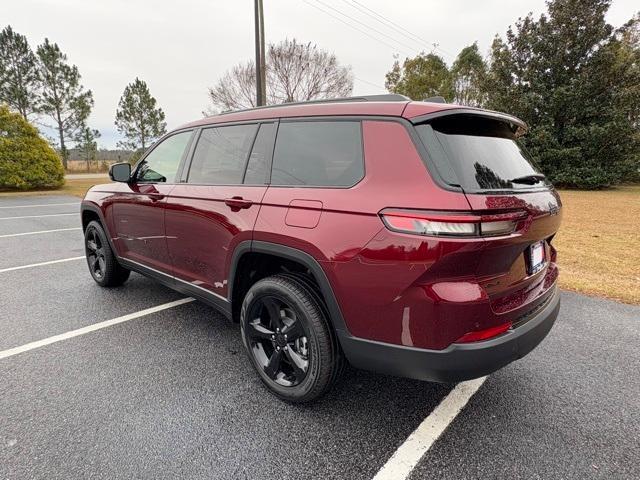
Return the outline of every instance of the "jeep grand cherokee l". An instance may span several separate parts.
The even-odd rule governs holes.
[[[325,393],[338,376],[344,361],[363,369],[436,382],[460,381],[488,374],[531,351],[549,332],[559,312],[556,255],[552,240],[560,224],[561,202],[555,190],[529,159],[516,138],[527,129],[522,121],[506,114],[434,102],[413,102],[402,96],[392,95],[266,107],[217,115],[190,123],[162,137],[132,169],[128,164],[113,164],[109,174],[116,183],[93,186],[81,204],[88,267],[94,280],[104,288],[122,284],[133,270],[214,306],[238,324],[249,358],[265,385],[280,398],[294,402],[310,401]]]

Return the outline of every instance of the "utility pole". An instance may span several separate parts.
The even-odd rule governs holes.
[[[262,106],[266,104],[266,89],[265,66],[265,43],[264,28],[263,5],[262,0],[254,0],[255,18],[255,46],[256,58],[255,62],[256,74],[256,102],[257,106]]]

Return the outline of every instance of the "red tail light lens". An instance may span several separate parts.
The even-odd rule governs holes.
[[[469,212],[442,212],[396,209],[385,209],[379,213],[385,225],[389,230],[405,233],[433,236],[471,237],[508,235],[515,231],[520,221],[524,220],[527,216],[526,211],[518,211],[495,214],[477,214]]]
[[[481,330],[469,332],[464,335],[458,339],[455,343],[467,343],[485,340],[495,337],[504,333],[510,329],[512,325],[511,321],[507,323],[493,327]]]

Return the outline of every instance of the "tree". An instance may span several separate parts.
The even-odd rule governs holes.
[[[165,115],[162,109],[158,107],[156,99],[151,95],[147,85],[144,81],[136,78],[134,82],[127,85],[120,99],[116,115],[115,124],[119,133],[125,136],[125,140],[118,142],[118,146],[125,149],[139,150],[143,151],[158,138],[166,133]]]
[[[85,125],[79,130],[74,138],[78,150],[81,157],[85,159],[87,166],[87,172],[90,172],[90,162],[96,159],[97,149],[97,140],[101,135],[99,131],[95,129],[92,129]]]
[[[17,189],[24,190],[36,188],[58,188],[64,183],[64,173],[59,156],[44,139],[40,137],[36,128],[30,124],[18,113],[11,112],[7,106],[0,105],[0,189]]]
[[[19,112],[25,120],[38,111],[39,91],[39,74],[37,60],[28,43],[26,37],[13,31],[11,26],[7,26],[0,33],[0,100]]]
[[[391,92],[405,95],[414,100],[423,100],[429,97],[441,96],[448,100],[453,98],[453,89],[449,69],[441,57],[432,53],[427,54],[422,53],[414,58],[406,58],[402,64],[396,59],[391,71],[386,74],[385,86]]]
[[[42,82],[42,95],[40,107],[41,111],[53,120],[51,127],[56,130],[58,137],[58,146],[62,156],[63,166],[67,168],[68,152],[66,146],[67,141],[72,141],[77,132],[84,126],[94,104],[92,92],[86,89],[80,84],[81,76],[76,66],[67,64],[67,55],[62,53],[58,45],[45,39],[44,43],[37,48]]]
[[[640,167],[640,137],[638,127],[640,108],[638,61],[638,15],[617,32],[604,20],[611,0],[553,0],[547,2],[548,12],[535,19],[529,14],[507,30],[506,42],[496,37],[492,46],[487,81],[488,107],[507,111],[522,118],[532,126],[530,134],[524,137],[525,145],[537,159],[545,173],[558,185],[582,188],[601,188],[622,181]]]
[[[450,72],[452,77],[453,97],[453,103],[475,107],[482,107],[486,101],[485,85],[486,65],[478,49],[477,42],[462,49],[453,64]]]
[[[335,55],[320,49],[312,43],[302,44],[294,40],[284,40],[277,44],[270,44],[267,50],[266,65],[267,105],[350,96],[353,88],[353,77],[350,67],[340,65]],[[226,111],[256,106],[255,90],[255,62],[249,61],[235,66],[220,79],[215,86],[209,88],[209,96],[212,104],[206,113],[214,113],[218,110]]]

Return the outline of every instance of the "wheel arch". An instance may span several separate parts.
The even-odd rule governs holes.
[[[82,227],[83,233],[90,221],[97,220],[101,225],[107,237],[110,246],[116,257],[120,257],[116,249],[114,244],[102,211],[98,206],[90,203],[83,202],[81,205],[81,215]]]
[[[233,253],[230,268],[228,286],[229,284],[228,299],[233,306],[234,291],[238,286],[237,272],[243,258],[250,254],[264,254],[300,264],[312,274],[319,288],[324,300],[330,316],[329,321],[339,338],[348,331],[345,321],[330,283],[324,271],[318,261],[311,255],[301,250],[287,246],[263,241],[247,240],[238,244]]]

